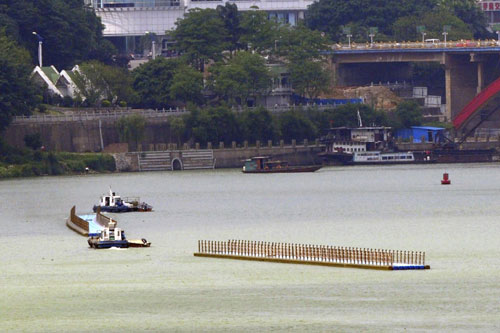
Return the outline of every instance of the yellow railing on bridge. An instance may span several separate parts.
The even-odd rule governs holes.
[[[458,41],[451,41],[443,42],[445,41],[433,42],[390,42],[358,43],[353,42],[350,44],[343,44],[339,43],[332,45],[332,50],[360,50],[367,49],[365,50],[380,49],[432,49],[451,48],[455,49],[464,48],[483,48],[500,47],[500,41],[494,40],[460,40]]]

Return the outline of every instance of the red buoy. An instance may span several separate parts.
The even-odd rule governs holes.
[[[441,184],[443,185],[447,185],[451,184],[451,181],[450,181],[448,173],[444,173],[443,175],[443,179],[441,180]]]

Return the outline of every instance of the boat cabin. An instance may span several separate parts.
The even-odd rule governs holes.
[[[415,161],[414,156],[412,152],[401,152],[383,153],[379,151],[372,151],[369,152],[354,153],[353,159],[353,163],[367,164],[374,163],[390,164],[395,163],[411,163]]]
[[[358,127],[356,128],[342,127],[330,128],[327,135],[322,140],[326,146],[326,153],[340,153],[353,154],[363,152],[378,150],[385,150],[388,146],[391,139],[390,131],[391,127]]]
[[[284,168],[288,168],[288,161],[274,161],[270,160],[270,157],[266,157],[262,156],[263,157],[254,157],[250,159],[245,160],[245,165],[244,163],[243,171],[268,170],[274,170]]]
[[[105,195],[101,196],[100,201],[100,206],[120,206],[124,204],[124,202],[121,197],[114,192],[113,192],[110,187],[108,195]]]
[[[100,236],[99,241],[120,241],[125,240],[125,238],[124,231],[120,228],[116,227],[116,223],[115,221],[111,221],[108,226],[103,229]]]

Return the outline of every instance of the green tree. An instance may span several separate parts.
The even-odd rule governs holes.
[[[292,110],[284,113],[279,116],[279,121],[281,136],[284,140],[289,141],[293,139],[300,140],[306,139],[311,139],[315,138],[318,134],[317,128],[311,120],[307,118],[305,114],[296,110]]]
[[[94,11],[85,8],[83,0],[26,0],[22,1],[12,0],[4,0],[0,10],[0,16],[8,17],[8,31],[15,33],[11,36],[17,39],[19,43],[27,48],[36,60],[37,48],[36,37],[31,33],[35,31],[44,38],[43,43],[43,50],[44,64],[53,65],[60,69],[68,68],[76,63],[94,58],[108,61],[112,59],[102,59],[104,54],[107,58],[114,50],[110,43],[104,40],[102,34],[103,26]]]
[[[181,65],[175,69],[170,88],[170,98],[173,100],[179,101],[185,104],[191,102],[199,105],[199,104],[203,103],[203,96],[202,92],[203,88],[203,74],[187,65]]]
[[[143,139],[145,130],[146,120],[143,116],[138,114],[134,114],[129,116],[123,117],[118,120],[116,124],[119,136],[121,142],[133,143],[136,150],[139,142]]]
[[[133,83],[133,87],[138,95],[140,106],[148,108],[166,108],[175,106],[174,100],[172,99],[170,90],[174,81],[173,79],[177,68],[182,64],[180,60],[176,59],[167,59],[159,57],[154,60],[149,61],[142,65],[132,71]]]
[[[238,12],[237,5],[226,2],[224,6],[219,5],[216,9],[224,24],[226,31],[228,32],[226,41],[231,55],[232,55],[233,51],[241,48],[239,41],[241,36],[242,30],[240,23],[240,15]]]
[[[32,134],[26,134],[24,137],[24,141],[26,146],[34,150],[40,149],[39,148],[43,145],[42,144],[40,133],[34,133]]]
[[[486,17],[484,13],[480,8],[476,0],[438,0],[438,8],[441,8],[453,15],[457,17],[468,25],[470,31],[475,38],[491,38],[492,34],[487,29],[488,25],[486,21]]]
[[[267,140],[273,140],[275,136],[275,131],[273,119],[271,114],[266,108],[260,107],[254,110],[246,110],[242,112],[238,118],[240,125],[239,125],[241,132],[243,138],[251,142],[255,142],[256,140],[260,140],[263,142]]]
[[[408,16],[399,18],[394,24],[393,29],[395,39],[400,41],[417,40],[421,40],[421,35],[417,31],[416,27],[422,25],[426,27],[426,38],[433,38],[442,39],[443,25],[449,25],[450,29],[448,33],[447,40],[471,39],[474,36],[469,28],[464,22],[454,15],[444,10],[440,10],[417,17],[415,16]]]
[[[280,56],[285,57],[290,73],[290,78],[294,91],[302,96],[306,96],[310,98],[314,98],[318,97],[320,93],[326,91],[329,86],[330,80],[326,70],[326,59],[320,52],[328,48],[328,41],[324,34],[317,31],[312,31],[302,24],[297,25],[299,26],[293,27],[285,26],[280,29],[280,38],[278,42],[277,52]]]
[[[392,36],[392,25],[398,18],[406,16],[414,15],[418,16],[422,13],[430,13],[433,9],[437,0],[422,0],[418,1],[410,0],[387,0],[383,1],[363,0],[320,0],[309,6],[306,19],[306,23],[309,28],[326,32],[334,41],[338,41],[343,38],[342,27],[356,24],[360,27],[378,27],[380,34]],[[363,36],[366,40],[368,36]]]
[[[0,30],[0,132],[10,124],[13,115],[29,115],[37,103],[37,89],[30,80],[31,70],[31,59],[28,52],[24,49],[17,45],[17,43],[6,36],[3,30]]]
[[[289,64],[290,78],[294,91],[300,95],[305,96],[311,99],[317,98],[321,93],[326,91],[329,87],[330,79],[322,63],[316,61],[312,61],[304,58],[302,62],[295,61]]]
[[[224,142],[228,144],[232,141],[238,141],[240,132],[239,129],[235,114],[230,108],[223,106],[216,107],[211,107],[192,114],[197,119],[192,119],[188,122],[194,125],[191,129],[191,132],[194,140],[203,144],[210,142],[215,144],[219,142]]]
[[[265,59],[258,54],[254,54],[250,52],[240,51],[231,59],[226,63],[220,63],[211,68],[211,85],[213,89],[220,98],[225,100],[232,104],[245,104],[248,98],[259,96],[268,91],[271,84],[271,74],[265,64]]]
[[[423,118],[422,113],[419,106],[416,102],[412,101],[404,101],[398,105],[395,111],[396,121],[393,125],[393,127],[398,128],[408,128],[412,126],[418,126],[422,124]]]
[[[176,143],[180,146],[182,136],[186,129],[186,125],[183,118],[181,117],[170,117],[169,120],[169,124],[171,133],[175,136]]]
[[[174,47],[186,57],[191,64],[203,72],[205,63],[210,60],[216,61],[222,59],[222,52],[229,48],[230,35],[226,28],[225,23],[219,14],[215,9],[201,9],[198,8],[189,10],[184,18],[176,22],[176,29],[170,34],[177,42]]]
[[[133,102],[136,96],[132,88],[132,80],[129,73],[125,69],[109,66],[96,61],[91,61],[79,65],[78,70],[74,72],[73,79],[78,89],[76,92],[77,98],[84,100],[91,106],[99,106],[102,100],[107,100],[114,104],[121,101]]]
[[[242,31],[240,41],[244,48],[249,48],[260,53],[266,52],[274,47],[275,40],[277,40],[279,36],[278,31],[279,26],[277,22],[273,20],[269,20],[267,12],[259,10],[255,7],[253,10],[241,12],[241,19],[240,26]]]
[[[319,31],[311,30],[301,23],[296,26],[292,27],[286,25],[281,27],[279,33],[279,38],[276,42],[276,48],[279,55],[285,57],[291,61],[301,61],[305,59],[318,59],[322,58],[321,51],[328,49],[330,43],[327,37]]]

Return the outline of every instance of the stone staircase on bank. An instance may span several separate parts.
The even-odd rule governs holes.
[[[180,168],[185,170],[206,169],[213,169],[215,165],[213,150],[176,150],[174,151],[151,151],[139,153],[138,157],[139,171],[170,171],[173,169],[173,165],[180,162]]]
[[[215,161],[214,157],[213,150],[190,150],[188,151],[182,151],[182,157],[183,169],[187,170],[200,169],[213,169],[215,166]]]
[[[170,152],[166,151],[160,152],[146,152],[139,154],[139,171],[160,171],[171,170],[172,168]]]

